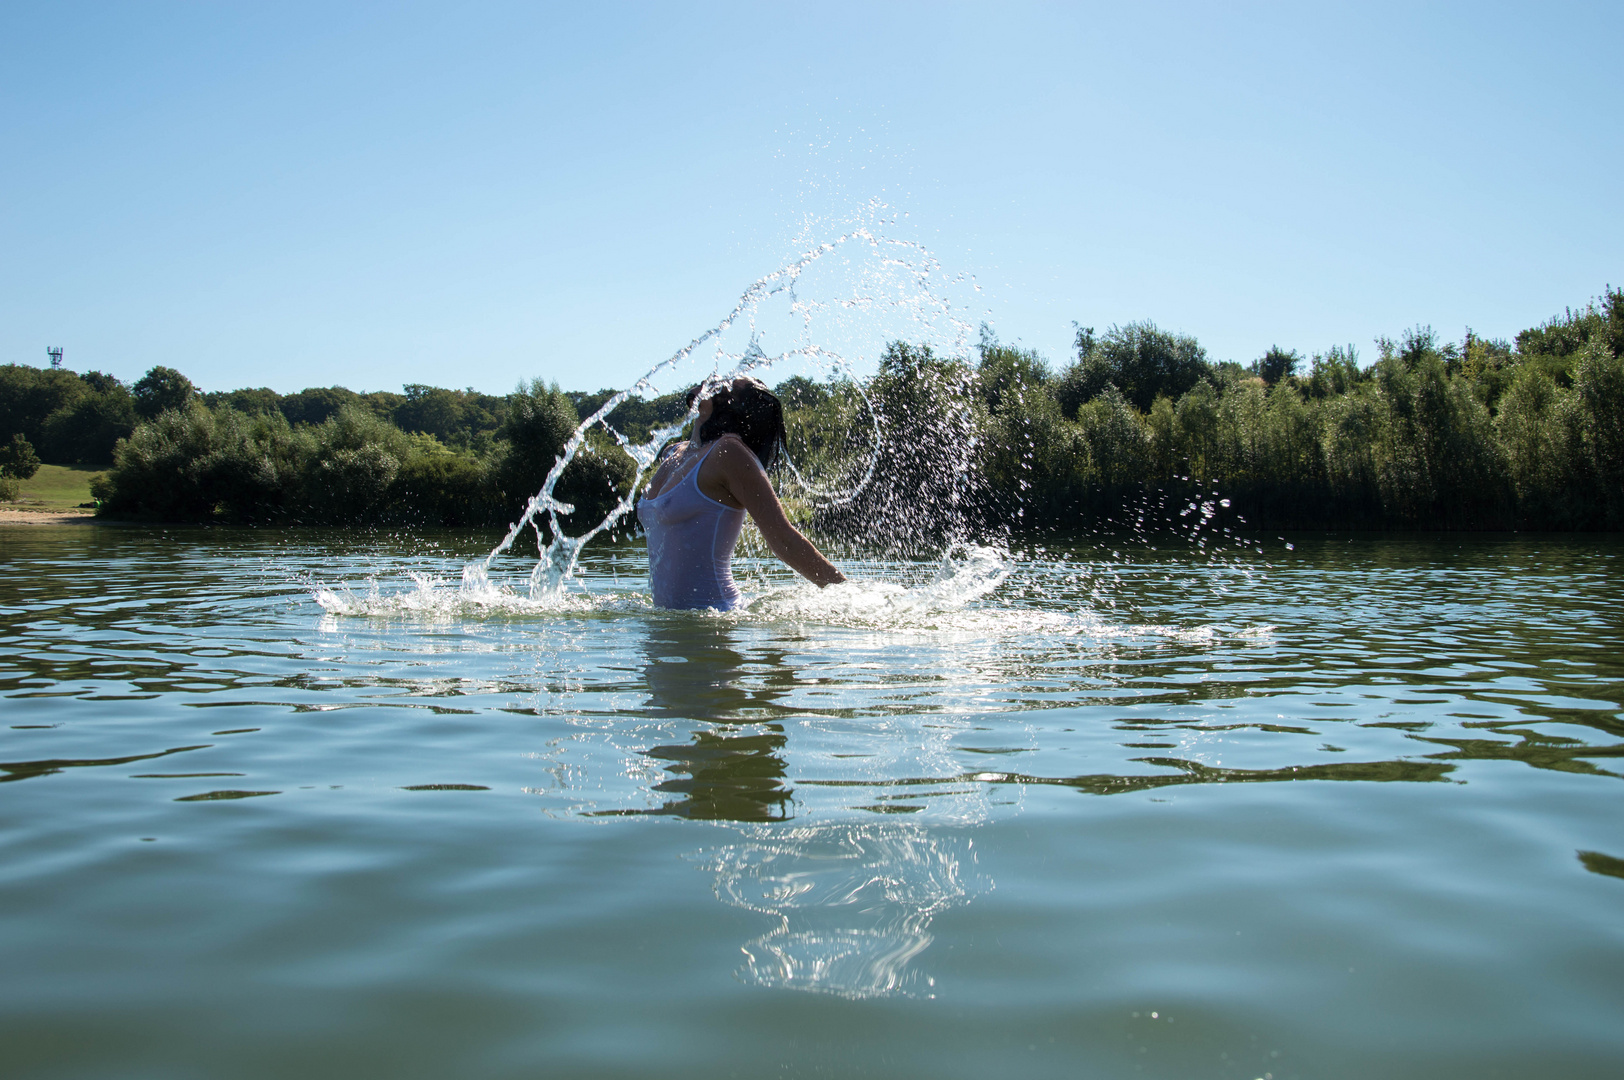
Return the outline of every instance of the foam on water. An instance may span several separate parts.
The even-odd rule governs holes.
[[[934,628],[967,614],[973,604],[990,593],[1010,574],[1014,562],[1006,549],[968,544],[945,555],[930,581],[912,587],[883,581],[852,581],[822,589],[805,582],[745,594],[745,602],[733,613],[706,611],[668,614],[743,622],[802,622],[864,627]],[[312,586],[312,596],[325,612],[335,616],[434,619],[477,619],[497,617],[549,617],[600,612],[644,612],[657,610],[646,592],[590,589],[523,591],[495,580],[477,564],[464,568],[460,582],[425,573],[408,573],[412,587],[387,593],[375,578],[368,580],[362,592],[350,587]]]
[[[895,581],[858,579],[822,588],[803,581],[744,580],[744,601],[736,611],[668,611],[656,607],[646,590],[608,587],[603,579],[584,580],[579,588],[534,594],[494,580],[476,565],[465,568],[460,581],[428,573],[408,573],[411,587],[388,591],[373,577],[357,586],[311,586],[311,595],[329,617],[439,623],[496,620],[549,620],[598,616],[651,615],[745,627],[783,625],[819,626],[933,637],[1012,638],[1037,634],[1103,641],[1142,641],[1158,639],[1188,643],[1212,642],[1220,638],[1267,640],[1272,626],[1171,625],[1116,617],[1107,599],[1096,607],[1046,604],[1053,564],[1034,569],[1030,560],[999,546],[965,544],[948,551],[925,580],[906,585]],[[1094,589],[1097,599],[1120,584],[1119,568],[1109,562],[1092,570],[1103,582]],[[1067,567],[1069,577],[1087,579],[1091,568]],[[888,571],[898,577],[906,568],[893,564]]]

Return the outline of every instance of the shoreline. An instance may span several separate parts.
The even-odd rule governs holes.
[[[95,511],[87,509],[47,510],[0,505],[0,525],[9,524],[44,525],[66,525],[94,523],[96,519]]]

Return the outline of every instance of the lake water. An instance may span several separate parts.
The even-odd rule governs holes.
[[[1295,536],[1213,559],[1185,544],[1109,539],[1011,555],[968,552],[933,585],[931,564],[848,563],[861,577],[905,585],[811,596],[756,568],[752,610],[727,618],[654,612],[641,597],[645,559],[638,545],[592,549],[583,563],[586,597],[550,610],[455,585],[461,566],[490,548],[492,535],[0,526],[0,1045],[7,1077],[138,1077],[1614,1077],[1624,1068],[1624,543],[1615,538]],[[527,563],[498,562],[497,577],[523,578]]]

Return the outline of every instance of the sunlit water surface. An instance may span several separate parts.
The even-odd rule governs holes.
[[[758,567],[748,571],[751,609],[724,619],[651,610],[639,546],[589,549],[582,591],[564,604],[535,604],[500,587],[530,569],[520,558],[497,562],[491,585],[458,581],[489,535],[0,527],[0,1035],[5,1075],[81,1077],[987,1077],[1616,1077],[1624,1060],[1623,545],[1615,538],[1303,537],[1215,560],[1180,544],[1078,543],[1012,555],[964,550],[950,565],[849,563],[870,585],[816,595]]]

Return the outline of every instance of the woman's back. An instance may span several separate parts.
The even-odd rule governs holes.
[[[720,439],[704,450],[686,473],[664,484],[657,495],[641,499],[636,513],[648,536],[651,590],[657,606],[682,609],[709,608],[729,610],[737,606],[741,595],[731,575],[731,560],[746,512],[720,503],[700,490],[699,473]]]

